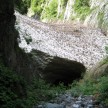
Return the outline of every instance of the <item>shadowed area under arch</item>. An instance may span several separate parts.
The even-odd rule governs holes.
[[[83,76],[82,75],[86,70],[85,66],[82,64],[78,62],[62,58],[56,57],[54,57],[51,62],[50,61],[44,70],[43,75],[44,73],[44,79],[49,82],[55,84],[57,84],[61,82],[65,84],[65,85],[69,85],[68,84],[73,82],[73,80],[79,79]]]

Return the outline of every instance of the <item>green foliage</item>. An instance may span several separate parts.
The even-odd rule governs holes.
[[[30,37],[24,37],[28,45],[29,44],[30,44],[31,41],[32,43],[32,38]]]
[[[34,80],[31,85],[32,86],[28,86],[28,94],[27,92],[28,96],[27,100],[28,106],[27,104],[28,107],[33,106],[37,104],[42,101],[46,101],[50,100],[55,97],[57,96],[57,94],[64,92],[66,89],[66,87],[61,84],[58,86],[52,86],[44,81],[45,80],[39,79],[40,80],[34,79]]]
[[[30,1],[32,0],[15,0],[14,3],[15,1],[15,6],[16,10],[23,14],[27,13],[28,9],[30,6]]]
[[[77,18],[78,17],[83,20],[84,20],[87,15],[91,12],[89,4],[89,0],[76,0],[75,4],[74,5],[74,9],[77,14]]]
[[[45,8],[42,15],[42,19],[45,19],[43,18],[48,19],[52,19],[56,18],[57,14],[58,1],[56,0],[52,0]]]
[[[98,19],[99,27],[102,27],[102,25],[104,18],[103,20],[104,16],[104,12],[99,12],[98,15]]]
[[[47,83],[43,80],[39,79],[37,80],[35,77],[34,79],[29,86],[28,84],[27,86],[27,82],[25,82],[25,80],[21,77],[16,74],[8,68],[6,67],[1,63],[0,64],[0,108],[30,108],[34,105],[35,105],[42,101],[47,101],[53,98],[58,94],[64,92],[66,89],[66,87],[62,85],[64,84],[60,84],[57,86],[53,86]]]
[[[79,96],[81,92],[80,93],[79,85],[77,81],[74,81],[70,86],[72,95],[75,97]]]
[[[59,2],[61,2],[60,6],[61,8],[61,12],[60,12],[58,16],[57,14],[57,18],[61,20],[63,20],[65,11],[66,9],[66,7],[68,0],[62,0]]]
[[[81,95],[79,94],[89,95],[94,94],[97,90],[96,82],[92,80],[84,80],[86,81],[82,80],[81,82],[73,82],[75,83],[71,85],[71,89],[72,87],[71,91],[73,95]]]
[[[108,54],[108,46],[105,46],[106,53]]]
[[[99,100],[101,101],[107,105],[108,105],[108,76],[105,76],[100,78],[99,89],[99,95],[100,93]]]
[[[82,80],[79,82],[75,81],[71,86],[71,92],[73,96],[79,96],[80,94],[87,95],[94,95],[95,97],[96,98],[101,102],[105,104],[106,105],[108,105],[108,76],[104,76],[97,79],[94,79]]]
[[[0,108],[15,108],[19,107],[23,108],[25,105],[24,106],[25,101],[23,95],[24,97],[24,94],[20,92],[22,91],[24,90],[21,90],[25,88],[25,84],[23,79],[17,75],[8,68],[6,67],[1,63],[0,64]]]
[[[31,7],[30,7],[34,13],[38,15],[39,17],[41,15],[45,1],[46,0],[31,0]]]
[[[108,56],[107,56],[101,61],[101,65],[106,64],[108,64]],[[106,48],[106,50],[107,50],[107,49]]]
[[[63,7],[64,6],[66,6],[68,1],[69,0],[62,0]]]

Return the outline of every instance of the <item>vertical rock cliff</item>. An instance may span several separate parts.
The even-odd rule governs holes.
[[[90,0],[90,8],[92,11],[87,17],[84,24],[87,25],[89,25],[93,27],[100,27],[105,34],[107,35],[108,25],[108,0],[97,0],[99,1],[95,0]]]
[[[16,40],[18,35],[17,34],[16,30],[14,28],[15,22],[14,9],[14,5],[13,0],[8,0],[10,1],[5,0],[1,0],[0,3],[0,17],[1,15],[0,20],[0,55],[4,60],[6,65],[13,67],[15,67],[16,61],[16,55],[15,51],[17,47],[17,43]]]
[[[36,75],[36,69],[34,69],[35,66],[33,65],[32,60],[30,57],[30,55],[24,53],[18,46],[17,40],[18,36],[18,32],[16,30],[14,26],[15,24],[16,18],[14,14],[14,0],[1,0],[0,3],[0,58],[3,59],[4,64],[9,67],[13,70],[14,70],[21,75],[23,75],[28,81],[33,75],[33,71]]]

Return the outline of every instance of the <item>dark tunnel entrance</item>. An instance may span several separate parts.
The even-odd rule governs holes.
[[[62,58],[57,57],[53,57],[55,58],[48,64],[43,73],[44,73],[44,79],[48,82],[53,84],[57,84],[56,85],[60,83],[61,82],[65,84],[63,85],[67,85],[73,82],[73,80],[76,80],[81,78],[82,76],[82,74],[84,74],[86,70],[86,67],[81,63],[74,61]]]

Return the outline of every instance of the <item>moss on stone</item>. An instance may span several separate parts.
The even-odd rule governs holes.
[[[108,76],[108,57],[106,57],[104,58],[90,69],[89,68],[88,73],[87,71],[84,78],[87,79],[97,79],[103,76]]]
[[[101,27],[103,22],[104,14],[104,12],[99,12],[97,17],[98,21],[99,28],[100,27]]]

